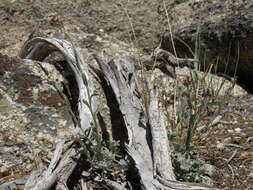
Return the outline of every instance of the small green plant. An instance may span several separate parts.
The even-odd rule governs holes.
[[[201,134],[198,132],[197,128],[204,125],[206,129],[207,128],[211,127],[214,119],[221,113],[221,109],[224,105],[232,90],[234,86],[234,84],[227,85],[225,79],[219,79],[215,76],[211,74],[212,65],[203,73],[200,72],[200,67],[201,63],[198,61],[196,61],[193,69],[189,69],[189,75],[181,80],[177,79],[175,83],[175,90],[173,96],[173,112],[166,111],[166,113],[170,126],[170,134],[169,138],[175,143],[179,144],[184,147],[184,151],[189,151],[191,147],[193,140],[198,140]],[[199,61],[200,50],[199,46],[200,42],[199,36],[197,35],[195,47],[194,59]],[[163,104],[166,110],[169,105],[166,101],[168,95],[164,90],[163,95]]]
[[[94,121],[90,128],[83,131],[81,127],[80,120],[76,116],[71,109],[71,104],[65,94],[60,89],[55,83],[54,86],[60,94],[65,101],[68,107],[69,107],[69,111],[76,126],[80,128],[82,131],[76,139],[76,140],[80,145],[80,152],[89,164],[92,172],[98,172],[104,178],[111,178],[109,179],[115,178],[125,180],[125,175],[121,175],[126,173],[129,168],[129,164],[130,162],[128,158],[123,156],[122,151],[121,153],[119,142],[114,140],[108,141],[103,140],[102,135],[99,129],[99,125],[97,121],[96,113],[92,108],[91,104],[92,98],[96,95],[88,93],[88,100],[85,104],[88,106],[91,113]],[[83,75],[85,81],[87,81],[83,83],[88,86],[87,80],[85,79],[85,75]]]
[[[167,92],[165,88],[161,94],[162,103],[165,109],[165,113],[169,125],[168,130],[168,137],[174,149],[172,156],[172,161],[177,180],[193,182],[202,182],[202,171],[198,168],[205,163],[203,160],[195,154],[192,148],[196,142],[201,139],[201,130],[198,130],[199,126],[208,130],[212,125],[214,120],[221,114],[221,110],[224,106],[231,92],[234,87],[235,83],[227,84],[225,79],[219,79],[211,73],[213,65],[211,65],[205,72],[201,73],[199,68],[202,63],[196,61],[194,65],[194,69],[189,68],[188,73],[183,79],[179,77],[175,81],[174,92]],[[200,50],[200,37],[197,35],[195,46],[194,59],[195,60],[199,60]]]
[[[175,172],[177,180],[182,181],[195,182],[199,182],[201,183],[205,182],[201,179],[204,179],[200,176],[204,174],[203,173],[200,169],[200,168],[205,162],[199,157],[191,152],[184,152],[176,151],[172,153],[172,158],[173,166],[176,172]]]
[[[103,177],[107,178],[124,173],[128,170],[128,164],[127,158],[123,157],[120,151],[120,146],[118,142],[116,141],[103,141],[101,134],[96,131],[98,130],[93,130],[91,135],[88,130],[79,138],[79,140],[81,147],[81,152],[84,156],[85,157],[87,162],[89,162],[93,170],[98,171],[100,171],[100,173]]]

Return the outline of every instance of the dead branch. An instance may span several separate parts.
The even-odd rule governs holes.
[[[199,61],[195,59],[190,59],[178,58],[171,53],[158,47],[154,50],[154,51],[150,56],[144,55],[140,58],[141,64],[143,64],[148,70],[151,69],[158,68],[163,72],[169,76],[173,78],[176,78],[175,68],[178,67],[188,67],[192,69],[194,68],[194,62],[195,62]]]

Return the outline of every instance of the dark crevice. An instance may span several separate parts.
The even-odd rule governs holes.
[[[102,77],[100,77],[101,83],[101,85],[104,91],[107,102],[109,108],[111,120],[112,128],[112,135],[114,140],[118,140],[123,151],[124,148],[125,150],[125,143],[128,142],[127,128],[126,128],[122,113],[121,112],[120,108],[119,110],[119,105],[117,101],[116,97],[111,86],[108,85],[106,80]]]
[[[67,97],[69,101],[71,106],[71,110],[76,114],[78,114],[78,103],[79,91],[77,83],[74,75],[71,70],[70,66],[67,64],[65,60],[63,61],[58,61],[54,63],[54,65],[58,71],[62,74],[65,80],[64,79],[63,86],[63,92]]]

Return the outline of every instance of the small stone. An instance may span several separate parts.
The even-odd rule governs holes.
[[[216,145],[219,150],[223,150],[225,147],[226,146],[222,143],[219,143]]]
[[[60,116],[56,113],[55,112],[52,116],[51,114],[51,117],[58,117]]]
[[[236,135],[233,139],[233,143],[238,143],[238,145],[241,139],[241,137],[237,136]]]
[[[30,171],[34,168],[34,164],[27,164],[26,166],[26,170],[29,171]]]
[[[226,144],[227,142],[227,144],[232,142],[232,138],[230,137],[226,138],[223,140],[224,141],[222,142]]]
[[[60,119],[59,118],[58,122],[61,127],[66,126],[67,122],[66,120]]]
[[[234,129],[236,131],[234,132],[240,133],[241,131],[241,129],[239,127]]]
[[[234,131],[232,130],[228,130],[228,133],[234,133]]]
[[[89,172],[83,171],[82,174],[83,177],[87,177],[91,175],[90,174]]]
[[[8,172],[8,168],[4,166],[1,166],[0,169],[0,174],[4,174]]]
[[[201,166],[200,169],[202,172],[210,177],[214,174],[215,170],[216,172],[215,166],[214,166],[210,164],[205,164]]]

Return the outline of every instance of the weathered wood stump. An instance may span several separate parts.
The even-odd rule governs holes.
[[[158,92],[153,80],[146,78],[143,74],[140,79],[136,74],[135,67],[135,59],[129,55],[121,55],[113,58],[107,57],[104,53],[104,57],[94,56],[94,64],[88,65],[79,50],[70,42],[53,38],[38,38],[32,39],[25,44],[20,54],[21,58],[27,58],[39,61],[42,61],[51,54],[56,51],[60,52],[66,60],[60,63],[65,64],[71,73],[75,80],[73,87],[78,89],[77,100],[77,112],[75,117],[72,109],[72,113],[77,126],[73,133],[80,137],[88,132],[87,138],[83,139],[79,139],[79,146],[75,141],[61,157],[65,140],[63,139],[59,141],[52,159],[47,169],[43,169],[35,171],[28,178],[22,178],[26,181],[24,189],[41,189],[45,190],[50,189],[68,189],[67,182],[76,169],[81,169],[77,167],[79,160],[85,160],[85,155],[81,159],[80,149],[82,144],[89,140],[89,130],[95,130],[94,125],[97,125],[97,106],[96,96],[93,96],[94,86],[91,79],[90,71],[93,70],[95,77],[104,84],[104,90],[112,89],[104,93],[113,94],[113,104],[117,105],[120,113],[116,118],[110,118],[113,120],[120,120],[124,123],[117,127],[117,133],[126,138],[119,139],[124,148],[123,152],[131,157],[134,162],[134,166],[138,172],[140,180],[140,187],[145,189],[214,189],[202,185],[178,182],[175,179],[170,156],[171,151],[164,123],[164,118],[158,103]],[[101,179],[109,188],[116,189],[122,189],[131,188],[131,183],[120,184],[115,181],[107,179]],[[142,100],[139,86],[141,82],[145,83],[146,89],[149,98],[145,106]],[[89,176],[89,171],[83,170],[80,174],[79,179]],[[81,180],[79,186],[82,190],[87,188],[87,184]],[[14,180],[1,187],[9,187],[18,182]],[[62,92],[58,92],[63,96]],[[42,68],[44,63],[41,63]],[[105,131],[101,130],[102,134]]]

